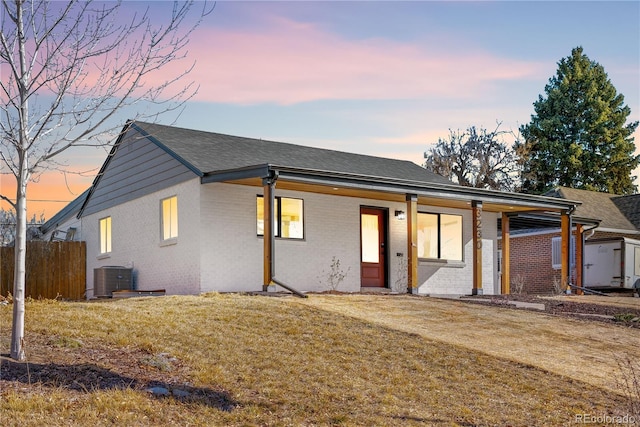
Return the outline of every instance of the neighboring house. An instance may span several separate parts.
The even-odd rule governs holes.
[[[583,256],[585,240],[608,239],[623,237],[640,239],[640,195],[623,196],[564,187],[558,187],[544,195],[570,200],[581,201],[573,216],[571,249],[569,255],[571,259],[571,270],[570,279],[572,284],[581,285],[584,275]],[[524,293],[550,293],[556,291],[553,286],[560,284],[562,254],[560,225],[542,221],[538,223],[522,223],[518,230],[512,232],[510,236],[511,256],[511,283],[519,282],[524,285]]]
[[[166,290],[166,294],[195,294],[214,291],[274,291],[282,284],[301,292],[329,290],[330,275],[345,274],[337,290],[351,292],[375,288],[425,294],[496,294],[509,291],[500,282],[497,266],[498,217],[507,221],[527,213],[563,219],[565,232],[576,201],[463,187],[410,162],[138,122],[127,123],[99,172],[79,212],[82,239],[87,243],[87,296],[93,297],[94,269],[109,266],[133,268],[137,290]]]
[[[80,240],[81,231],[81,221],[77,216],[89,192],[89,188],[80,195],[60,211],[42,225],[40,227],[40,231],[42,235],[41,240],[50,241],[76,241]]]
[[[640,194],[634,194],[632,195],[612,197],[612,200],[619,210],[635,228],[639,232],[632,234],[636,239],[640,239]]]

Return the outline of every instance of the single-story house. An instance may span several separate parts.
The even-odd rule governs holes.
[[[509,274],[498,275],[498,218],[502,223],[502,237],[509,237],[508,222],[523,215],[553,218],[562,224],[564,250],[568,251],[571,218],[579,202],[558,198],[493,191],[460,186],[409,161],[397,160],[134,121],[127,122],[90,188],[76,217],[81,223],[81,238],[87,244],[87,297],[93,297],[94,270],[109,266],[122,266],[134,270],[136,290],[166,290],[166,294],[195,294],[214,291],[276,291],[284,286],[297,292],[324,291],[336,286],[339,291],[358,292],[364,289],[385,289],[422,294],[496,294],[509,292]],[[564,258],[562,272],[568,277],[568,257]],[[507,244],[502,255],[510,252]]]
[[[572,218],[572,238],[570,256],[570,282],[581,287],[585,276],[584,256],[585,244],[590,241],[625,237],[633,239],[640,239],[640,194],[624,196],[565,187],[558,187],[544,194],[546,196],[581,201]],[[512,284],[516,282],[523,286],[523,291],[527,293],[547,293],[554,292],[554,283],[559,284],[562,266],[561,233],[560,224],[547,221],[530,222],[515,220],[519,226],[515,229],[513,224],[510,236],[511,272]]]

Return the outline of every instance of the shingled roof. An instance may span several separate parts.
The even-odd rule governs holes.
[[[90,187],[82,193],[52,217],[48,220],[40,227],[40,231],[44,234],[54,229],[79,212],[82,206],[90,191]]]
[[[584,190],[565,187],[559,187],[545,194],[548,196],[580,201],[583,203],[576,208],[575,216],[586,218],[593,218],[601,221],[599,228],[602,230],[618,230],[621,232],[636,232],[638,229],[621,211],[615,201],[621,197],[617,195],[613,194]],[[640,206],[640,197],[637,202]]]
[[[640,231],[640,194],[636,194],[632,195],[622,196],[613,197],[612,200],[617,207],[636,228]]]
[[[279,142],[235,136],[136,121],[131,124],[133,128],[153,139],[198,170],[202,174],[238,169],[264,164],[301,169],[413,181],[429,183],[456,185],[449,180],[410,161],[399,160],[311,147]]]

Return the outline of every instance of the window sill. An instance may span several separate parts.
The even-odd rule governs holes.
[[[418,262],[419,265],[429,266],[433,266],[451,268],[462,268],[466,267],[466,263],[463,261],[444,260],[438,259],[429,259],[421,258]]]
[[[178,238],[176,237],[177,238],[172,238],[165,240],[161,241],[159,245],[161,247],[163,247],[175,245],[178,243]]]
[[[101,254],[96,257],[97,260],[107,259],[111,257],[111,253],[103,253],[105,254]]]
[[[300,238],[284,237],[274,236],[275,240],[291,241],[295,241],[302,242],[306,241],[306,238]],[[256,236],[260,239],[264,239],[264,236],[262,235],[258,235]]]

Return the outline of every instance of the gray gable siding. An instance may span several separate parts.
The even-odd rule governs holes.
[[[196,174],[161,148],[146,138],[141,138],[137,132],[130,130],[122,139],[103,171],[103,175],[94,183],[95,187],[82,215],[89,215],[135,199],[173,185],[195,178]]]

